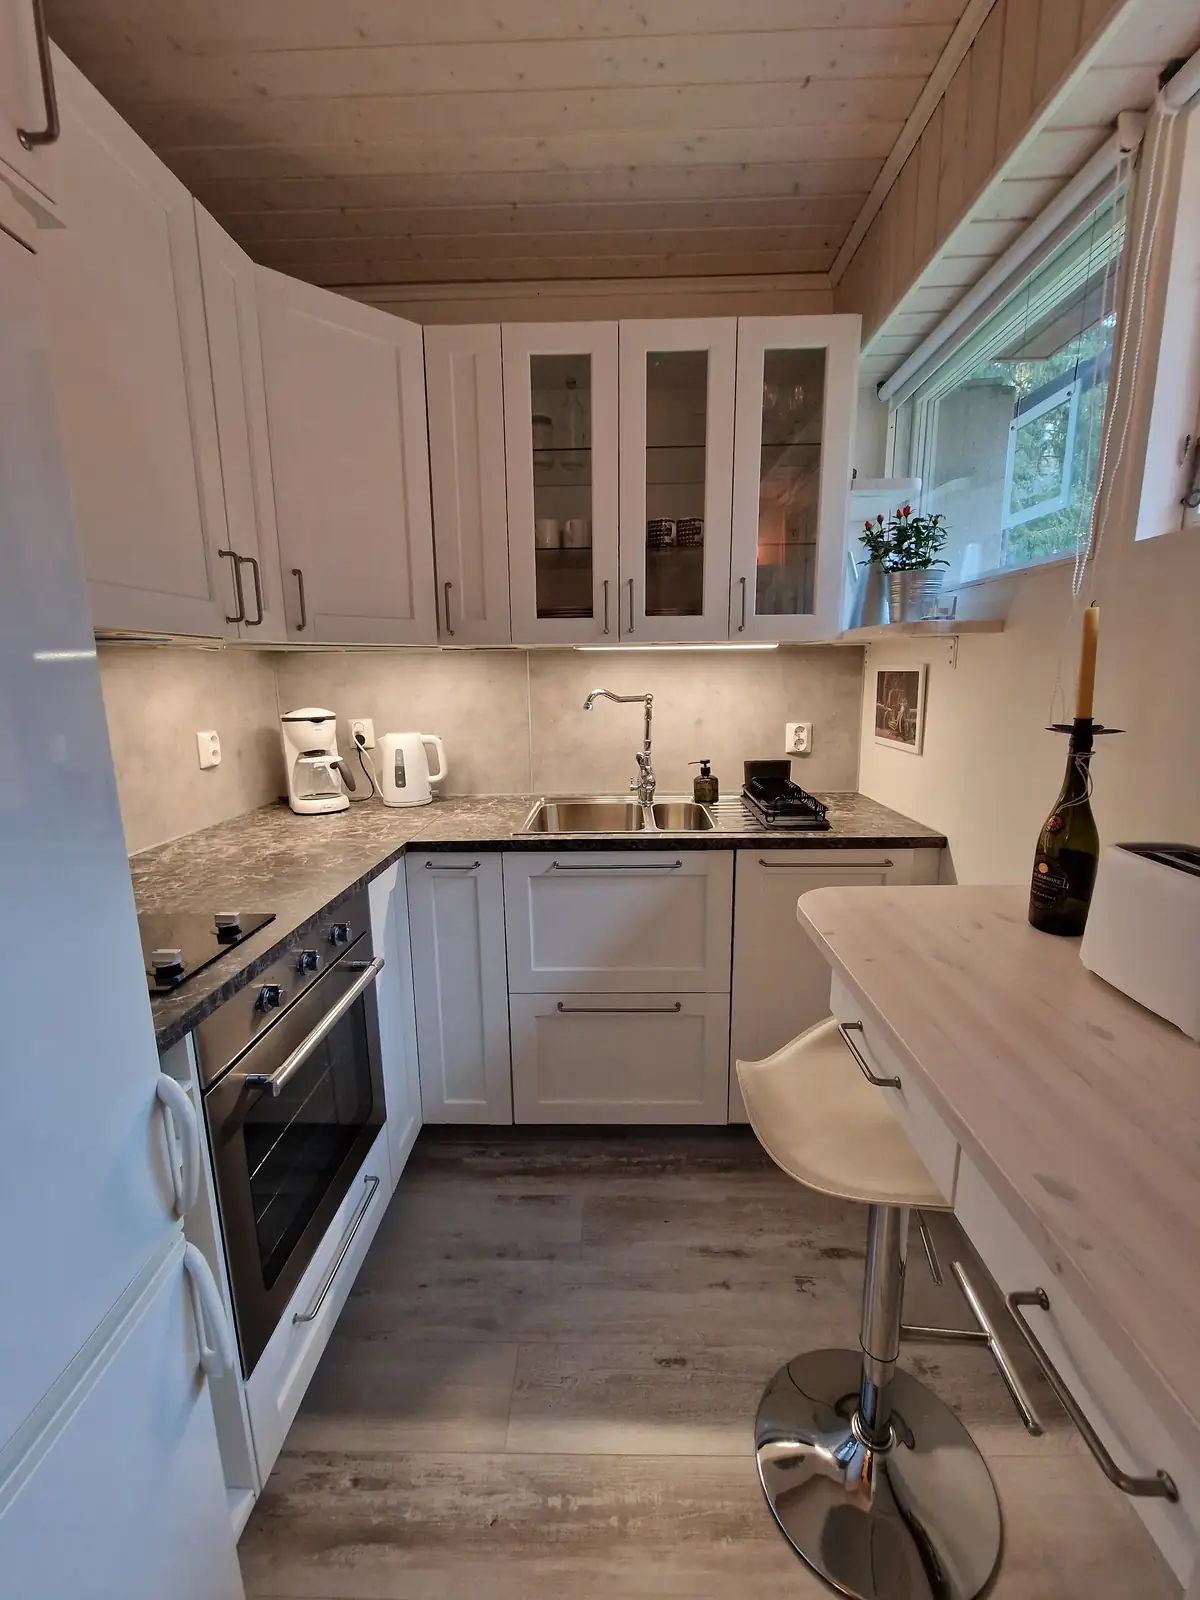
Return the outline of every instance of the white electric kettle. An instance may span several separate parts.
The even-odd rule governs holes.
[[[448,765],[440,736],[414,732],[386,733],[380,740],[381,783],[383,803],[390,806],[416,806],[430,803],[432,796],[431,785],[440,783],[448,775]],[[427,748],[431,745],[436,751],[438,765],[435,771],[430,770]]]

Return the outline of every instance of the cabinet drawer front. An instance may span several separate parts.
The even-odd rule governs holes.
[[[727,995],[674,994],[511,995],[510,1009],[513,1056],[514,1120],[519,1123],[725,1123],[727,1114],[729,1001]]]
[[[1192,1455],[1186,1457],[1151,1410],[1116,1356],[1100,1338],[1059,1281],[1057,1273],[1037,1245],[1024,1232],[967,1155],[961,1155],[954,1213],[1003,1293],[1045,1289],[1051,1308],[1022,1307],[1021,1313],[1115,1460],[1132,1474],[1150,1475],[1163,1468],[1173,1477],[1180,1494],[1179,1504],[1133,1497],[1132,1503],[1178,1575],[1185,1582],[1200,1539],[1200,1439]]]
[[[384,1213],[392,1188],[388,1149],[389,1132],[386,1124],[380,1131],[358,1177],[352,1185],[246,1385],[246,1397],[261,1482],[265,1484]],[[314,1319],[295,1323],[293,1318],[310,1312],[353,1227],[355,1236]]]
[[[669,851],[571,852],[504,856],[504,874],[509,986],[515,992],[655,992],[727,993],[730,986],[732,898],[732,853]]]
[[[873,1073],[879,1077],[900,1079],[901,1089],[889,1087],[876,1090],[883,1096],[950,1205],[955,1197],[959,1156],[958,1140],[881,1038],[878,1026],[840,980],[833,977],[830,1008],[842,1023],[862,1023],[862,1031],[854,1030],[854,1043]]]

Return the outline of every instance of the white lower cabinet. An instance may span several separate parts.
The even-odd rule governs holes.
[[[622,1123],[645,1124],[725,1123],[727,1112],[729,998],[727,994],[588,994],[550,995],[513,994],[510,1000],[513,1058],[513,1110],[516,1123]]]
[[[517,993],[600,992],[729,992],[732,901],[732,851],[667,850],[658,851],[580,851],[512,853],[503,857],[509,988]]]
[[[393,864],[368,885],[374,952],[386,961],[375,985],[383,1070],[392,1188],[397,1184],[422,1124],[406,881],[399,864]]]
[[[508,988],[505,959],[505,916],[500,855],[429,852],[405,857],[423,1121],[427,1123],[508,1124],[513,1121],[509,1035]]]
[[[360,1171],[246,1384],[246,1396],[261,1483],[265,1484],[384,1213],[392,1188],[388,1146],[389,1130],[386,1124],[380,1131]]]
[[[180,1238],[103,1349],[96,1354],[44,1434],[30,1444],[11,1473],[0,1456],[0,1591],[23,1600],[238,1600],[243,1596],[207,1384],[201,1370],[195,1306],[182,1263],[184,1241]]]
[[[797,921],[797,901],[802,894],[819,887],[937,882],[941,851],[934,849],[789,850],[748,848],[737,851],[733,956],[732,1059],[759,1060],[773,1053],[800,1033],[830,1014],[830,971],[824,956]],[[730,1121],[747,1121],[735,1070],[730,1074]]]

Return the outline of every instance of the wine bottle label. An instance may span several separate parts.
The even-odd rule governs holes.
[[[1069,877],[1062,867],[1039,852],[1035,857],[1031,888],[1031,904],[1042,910],[1051,910],[1059,906],[1065,900],[1070,888]]]

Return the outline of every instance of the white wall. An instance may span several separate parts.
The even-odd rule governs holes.
[[[1071,566],[1063,563],[1018,579],[1005,633],[962,637],[956,670],[948,665],[949,642],[929,640],[871,646],[864,683],[860,787],[864,793],[947,833],[956,879],[970,883],[1024,883],[1029,876],[1037,833],[1056,796],[1066,759],[1066,739],[1047,732],[1059,663],[1065,695],[1054,707],[1053,721],[1071,715],[1080,623],[1071,617]],[[1200,843],[1200,533],[1180,533],[1124,548],[1106,544],[1100,554],[1096,584],[1083,595],[1102,606],[1095,716],[1126,733],[1096,741],[1094,807],[1102,841],[1172,839]],[[874,744],[874,672],[878,666],[921,662],[930,662],[924,753],[920,758]]]

